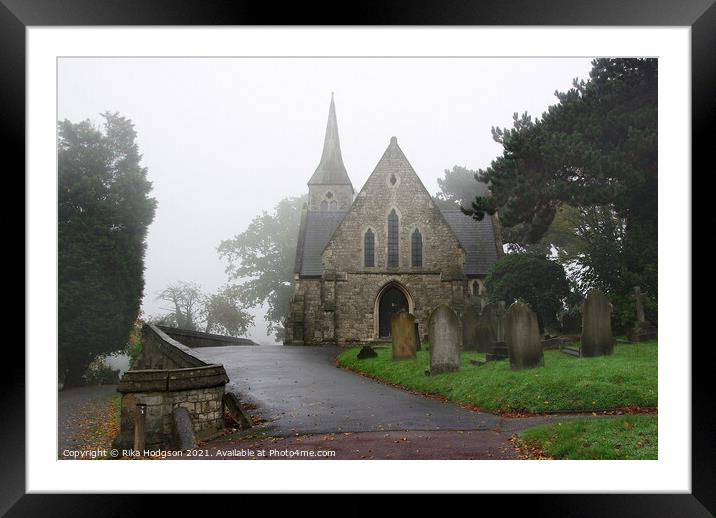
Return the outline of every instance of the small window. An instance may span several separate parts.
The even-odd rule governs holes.
[[[375,238],[374,234],[372,230],[368,229],[364,236],[364,263],[365,267],[375,267]]]
[[[325,196],[326,196],[327,199],[331,199],[333,197],[333,193],[329,191],[330,192],[327,192]]]
[[[411,252],[412,266],[417,267],[422,267],[422,236],[418,229],[415,229],[411,237]]]
[[[399,224],[398,217],[394,208],[388,216],[388,267],[399,267],[399,253],[398,249],[399,237]]]
[[[395,175],[396,174],[391,174],[390,179],[391,186],[392,184],[394,187],[397,181],[397,179]]]
[[[337,211],[338,209],[338,205],[336,201],[337,200],[332,200],[329,205],[331,211]]]
[[[320,205],[320,210],[323,211],[329,210],[328,209],[328,202],[325,200],[323,200]]]

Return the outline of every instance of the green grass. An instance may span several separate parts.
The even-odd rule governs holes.
[[[491,412],[527,412],[590,411],[630,406],[657,407],[657,342],[644,342],[637,345],[633,344],[616,345],[613,355],[595,358],[574,358],[558,351],[544,351],[545,367],[516,371],[510,369],[509,361],[490,362],[479,367],[469,363],[469,359],[484,359],[484,353],[462,352],[459,372],[428,376],[424,374],[429,362],[428,351],[419,351],[415,360],[392,361],[390,348],[377,348],[378,358],[358,360],[356,356],[359,348],[346,349],[338,357],[338,364],[410,390],[438,395],[462,404],[472,404]]]
[[[632,415],[624,417],[569,421],[535,427],[526,430],[519,435],[521,440],[529,449],[536,448],[556,459],[611,460],[641,460],[658,458],[657,437],[657,417],[649,415]]]

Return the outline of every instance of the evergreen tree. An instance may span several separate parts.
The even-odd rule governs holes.
[[[557,315],[564,307],[564,303],[570,295],[570,289],[564,269],[559,263],[548,259],[540,254],[523,253],[519,254],[510,254],[505,256],[492,265],[485,280],[485,286],[491,302],[504,301],[509,305],[519,299],[524,300],[537,315],[540,331],[544,331],[545,327],[554,327],[557,323]]]
[[[575,81],[573,88],[564,93],[556,93],[560,103],[552,106],[536,121],[526,114],[515,116],[512,129],[493,128],[493,137],[503,145],[504,152],[485,170],[479,172],[479,177],[490,185],[492,196],[476,198],[467,213],[478,219],[499,209],[500,219],[510,239],[526,245],[538,243],[549,230],[560,208],[567,205],[581,211],[579,224],[590,243],[589,253],[579,256],[583,289],[598,285],[612,295],[623,295],[638,284],[654,295],[657,291],[657,238],[658,234],[657,205],[657,59],[595,59],[588,81]]]
[[[59,374],[61,378],[66,376],[66,385],[78,385],[87,367],[96,357],[123,349],[139,311],[144,285],[144,262],[147,228],[154,218],[156,201],[149,197],[151,186],[136,143],[136,133],[131,121],[114,113],[103,113],[103,129],[96,129],[88,120],[76,124],[66,120],[58,123],[58,331]]]

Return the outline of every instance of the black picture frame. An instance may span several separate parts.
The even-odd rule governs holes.
[[[401,0],[347,9],[334,2],[289,3],[279,7],[269,2],[185,0],[0,0],[0,117],[6,157],[13,156],[14,171],[25,170],[25,29],[29,26],[195,25],[489,25],[620,26],[690,26],[692,41],[692,164],[706,164],[706,152],[713,146],[709,130],[716,112],[716,7],[713,0],[497,0],[441,2],[437,0]],[[533,514],[595,516],[709,516],[716,512],[715,423],[712,391],[708,387],[711,374],[711,343],[692,349],[692,493],[677,495],[565,495],[509,496],[511,502],[525,502]],[[0,396],[3,423],[0,427],[0,515],[17,516],[50,515],[103,516],[124,515],[145,508],[147,500],[125,495],[25,495],[25,352],[16,347],[6,349],[5,387]],[[480,506],[485,511],[493,504],[484,502],[488,495],[482,495]],[[691,330],[683,336],[691,340]]]

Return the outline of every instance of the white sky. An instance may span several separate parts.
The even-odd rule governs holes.
[[[307,192],[306,183],[319,163],[331,92],[335,92],[336,109],[344,163],[356,190],[360,189],[394,135],[428,190],[435,194],[444,171],[458,164],[472,169],[485,168],[502,150],[491,138],[491,126],[511,126],[513,112],[527,111],[535,117],[556,101],[553,92],[567,90],[575,77],[586,78],[591,67],[587,58],[62,58],[58,65],[58,118],[76,122],[88,118],[99,124],[101,111],[116,111],[133,121],[158,206],[154,222],[149,228],[143,309],[149,315],[161,313],[163,304],[155,299],[159,291],[179,280],[197,282],[209,293],[229,280],[215,250],[221,241],[245,230],[252,218],[264,210],[271,211],[279,200]],[[248,334],[254,340],[269,344],[261,308],[255,309],[256,325]]]

